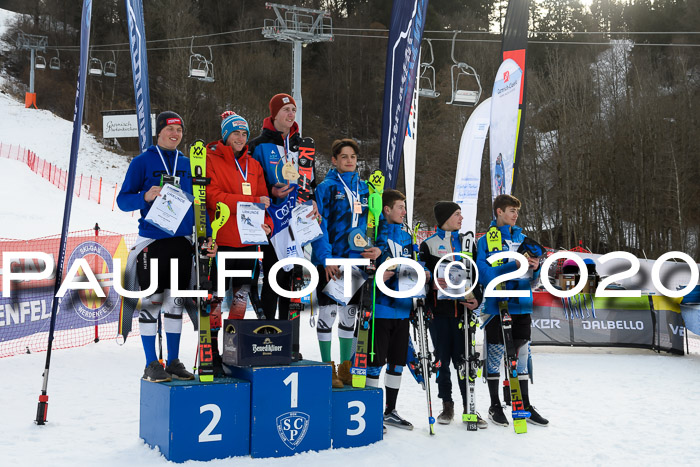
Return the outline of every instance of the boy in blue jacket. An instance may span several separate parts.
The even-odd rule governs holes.
[[[384,417],[384,424],[412,431],[414,425],[397,414],[396,403],[400,386],[402,373],[405,365],[409,339],[409,319],[413,306],[413,298],[391,298],[377,289],[373,326],[374,343],[374,358],[368,361],[366,384],[378,388],[382,367],[386,362],[386,368],[384,384],[386,397]],[[391,258],[401,257],[411,259],[413,242],[411,235],[402,228],[406,212],[406,198],[401,192],[388,188],[382,195],[383,205],[378,234],[377,244],[382,251],[376,266]],[[395,272],[387,270],[382,278],[389,289],[398,291],[398,279]],[[427,283],[430,275],[425,269]]]
[[[508,421],[503,411],[499,397],[500,368],[504,357],[504,347],[499,308],[499,298],[487,297],[483,313],[488,316],[485,327],[485,338],[487,342],[487,380],[491,401],[488,418],[496,425],[507,426]],[[533,301],[531,292],[529,297],[519,298],[514,297],[507,300],[508,310],[512,317],[512,328],[513,338],[518,354],[517,371],[525,410],[531,413],[528,422],[542,426],[548,426],[548,420],[541,416],[530,403],[528,383],[528,359],[530,352],[529,343],[531,339],[531,318]],[[502,251],[516,251],[526,237],[516,224],[521,206],[521,202],[515,196],[502,194],[496,197],[493,204],[495,220],[490,224],[500,229],[502,241]],[[482,236],[477,243],[477,258],[476,262],[479,272],[479,282],[485,286],[497,277],[517,270],[519,263],[515,260],[510,260],[497,267],[488,263],[487,258],[498,251],[489,252],[486,236]],[[528,258],[528,278],[522,278],[505,282],[505,290],[531,290],[530,283],[539,277],[540,267],[538,258]]]
[[[167,111],[159,114],[156,120],[156,133],[157,143],[131,161],[117,199],[118,207],[124,211],[140,210],[139,235],[135,245],[130,252],[127,268],[136,270],[135,275],[142,291],[150,286],[150,259],[158,259],[158,287],[152,295],[141,299],[141,309],[139,313],[139,326],[147,364],[142,379],[154,382],[170,381],[174,379],[191,380],[195,377],[186,370],[184,364],[178,359],[183,309],[187,304],[183,298],[172,296],[170,281],[170,259],[178,259],[178,285],[181,290],[190,286],[192,267],[194,213],[192,205],[173,235],[144,220],[155,200],[159,196],[164,184],[172,184],[191,195],[193,186],[189,159],[176,149],[183,137],[184,122],[176,112]],[[162,308],[164,312],[163,326],[167,340],[167,365],[164,370],[156,354],[155,342],[158,318]],[[207,221],[207,233],[212,232]],[[209,250],[209,256],[214,256],[214,250]]]
[[[322,361],[332,363],[331,352],[332,328],[337,316],[339,317],[338,334],[340,345],[340,362],[337,379],[334,368],[333,387],[343,387],[343,382],[351,384],[350,372],[355,322],[360,296],[360,290],[344,305],[338,303],[322,292],[329,280],[342,278],[339,266],[325,265],[328,258],[343,258],[358,257],[357,253],[350,250],[348,235],[356,227],[366,232],[368,207],[368,187],[366,181],[361,180],[356,170],[359,151],[359,146],[353,139],[334,140],[331,148],[332,152],[331,161],[335,168],[330,170],[323,181],[316,188],[315,195],[321,220],[322,237],[311,243],[313,247],[311,261],[319,270],[318,299],[319,309],[317,331]],[[365,258],[376,259],[380,253],[379,247],[365,249],[360,255]]]

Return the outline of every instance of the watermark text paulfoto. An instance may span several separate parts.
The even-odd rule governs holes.
[[[659,294],[673,298],[683,297],[694,290],[700,276],[698,265],[690,256],[682,252],[674,251],[663,254],[654,264],[651,273],[652,284]],[[43,252],[3,252],[2,287],[2,297],[11,297],[12,283],[47,280],[55,278],[55,263],[52,256]],[[423,266],[416,261],[406,258],[390,258],[378,268],[376,276],[377,287],[388,296],[395,298],[410,298],[419,294],[426,282]],[[462,298],[472,292],[478,281],[478,269],[470,256],[463,253],[452,253],[442,257],[432,272],[433,284],[446,295],[456,299]],[[308,295],[316,289],[319,281],[318,271],[311,262],[303,258],[287,258],[277,262],[270,271],[270,285],[276,293],[285,298],[300,298]],[[499,284],[524,277],[528,269],[528,259],[517,252],[503,251],[490,256],[485,260],[491,265],[497,261],[508,259],[516,261],[517,269],[494,278],[485,286],[484,297],[505,298],[530,296],[530,290],[506,290],[497,288]],[[615,260],[623,260],[629,263],[629,269],[601,279],[594,293],[596,297],[641,297],[641,290],[608,289],[610,285],[616,281],[634,277],[640,270],[640,260],[628,252],[611,252],[596,259],[598,263],[603,264]],[[70,290],[92,290],[99,298],[106,296],[87,260],[80,258],[74,261],[66,274],[56,295],[60,299]],[[225,278],[252,277],[252,271],[225,269],[226,259],[263,259],[263,252],[219,252],[217,264],[217,292],[220,297],[225,295]],[[412,268],[419,278],[411,290],[403,291],[390,290],[383,281],[383,273],[395,265]],[[310,276],[309,284],[301,290],[291,291],[282,288],[276,281],[276,272],[287,265],[302,265]],[[686,263],[690,271],[690,278],[687,285],[677,290],[670,289],[665,286],[661,277],[661,270],[664,264],[673,259]],[[157,288],[158,264],[157,259],[150,259],[150,286],[145,290],[132,291],[124,289],[121,274],[114,274],[112,285],[119,295],[129,298],[142,298],[153,294]],[[327,260],[325,264],[343,266],[344,292],[349,299],[352,266],[367,266],[370,260],[363,259],[333,258]],[[178,288],[178,259],[171,259],[171,292],[173,297],[207,298],[207,290],[188,290]],[[586,286],[587,275],[581,275],[576,286],[569,290],[561,290],[552,286],[546,273],[539,276],[543,287],[551,294],[560,298],[568,298],[580,293]],[[540,271],[548,271],[555,261],[569,259],[575,261],[581,271],[587,271],[587,266],[576,253],[561,251],[546,258],[540,267]],[[440,264],[454,257],[463,259],[450,261],[445,267],[445,282],[450,289],[465,288],[465,292],[457,294],[447,292],[436,279]],[[470,271],[466,278],[457,284],[451,282],[449,272],[453,268]],[[114,258],[113,271],[121,271],[121,259]],[[471,264],[469,268],[465,266],[465,262]]]

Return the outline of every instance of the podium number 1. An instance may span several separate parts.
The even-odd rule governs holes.
[[[298,408],[298,372],[293,372],[283,381],[286,387],[291,384],[290,407],[293,408]]]

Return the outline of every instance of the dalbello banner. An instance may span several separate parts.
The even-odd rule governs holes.
[[[518,105],[519,107],[522,71],[516,62],[511,59],[505,59],[499,68],[495,80],[491,101],[490,132],[490,166],[492,201],[497,196],[503,194],[511,194],[512,190],[518,128],[520,122]]]
[[[465,234],[471,232],[474,239],[476,226],[477,204],[480,184],[482,157],[486,138],[489,130],[491,109],[491,97],[480,103],[472,113],[465,126],[461,137],[453,197],[453,201],[460,205],[463,218],[460,233]]]
[[[412,97],[419,65],[418,61],[425,22],[425,18],[428,0],[394,0],[391,19],[387,54],[384,89],[380,167],[386,177],[385,188],[396,188],[401,157],[409,116]]]
[[[128,30],[135,97],[136,111],[138,126],[139,147],[143,153],[152,143],[152,138],[150,100],[145,30],[143,15],[143,6],[141,0],[125,0],[128,24]]]

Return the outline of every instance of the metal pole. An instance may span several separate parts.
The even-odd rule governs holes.
[[[298,123],[300,134],[302,131],[302,105],[301,82],[301,68],[302,46],[302,41],[293,41],[293,71],[292,96],[296,103],[297,110],[296,119],[297,125]]]
[[[34,94],[34,90],[35,68],[35,56],[36,52],[35,48],[31,48],[31,53],[30,74],[30,88],[29,92]]]

